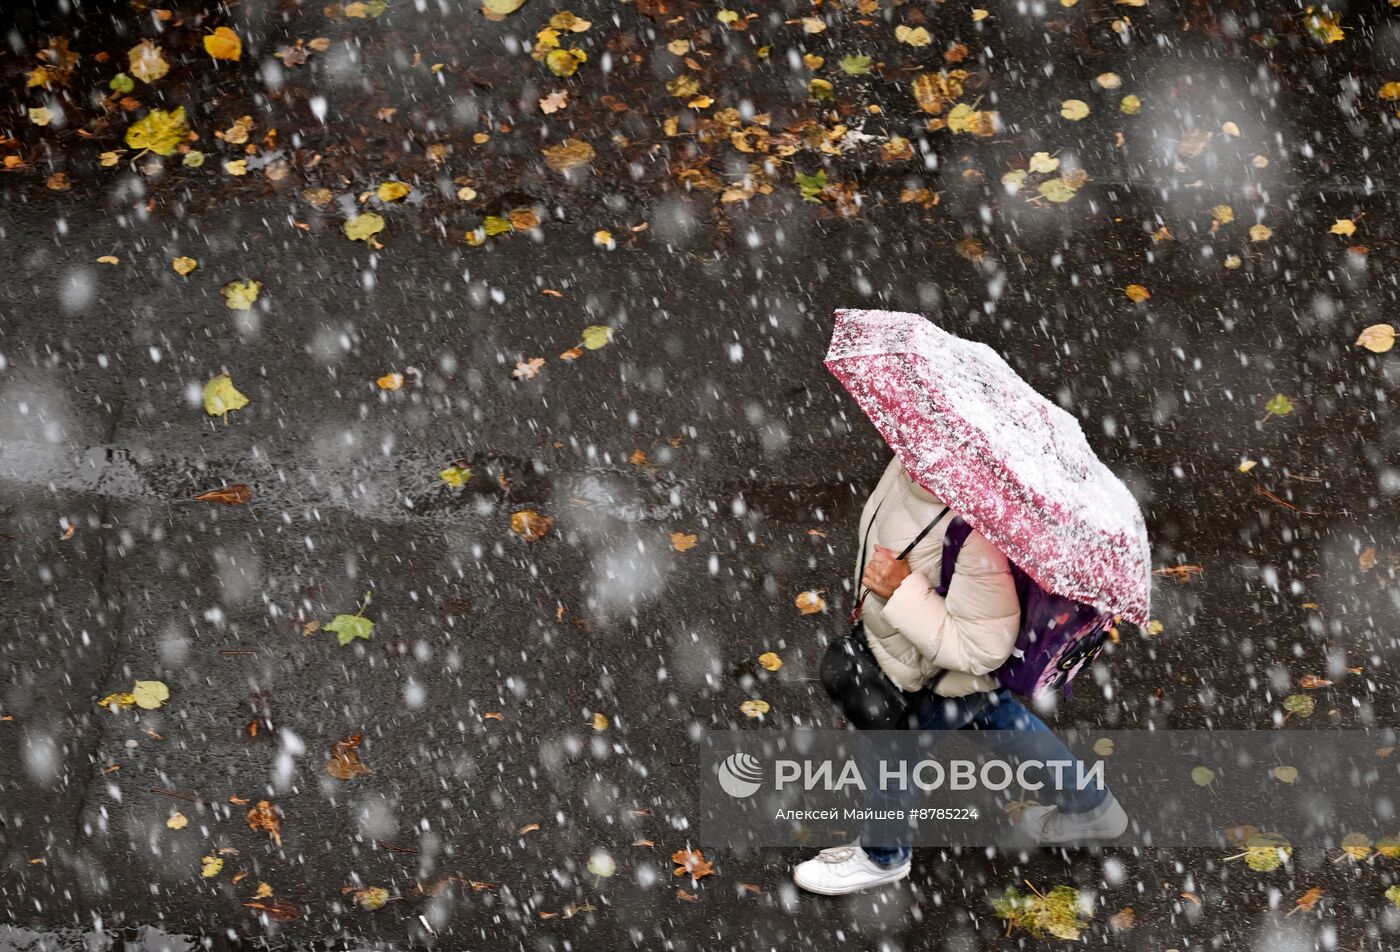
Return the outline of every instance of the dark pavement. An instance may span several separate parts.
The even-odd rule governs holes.
[[[987,899],[1023,882],[1076,885],[1094,895],[1093,945],[1162,949],[1393,948],[1400,914],[1383,896],[1397,867],[1300,849],[1286,869],[1258,874],[1209,850],[918,854],[910,887],[832,901],[795,894],[786,872],[807,850],[708,853],[717,873],[694,886],[668,859],[689,844],[675,758],[693,729],[837,724],[813,677],[818,654],[846,615],[856,513],[889,452],[821,363],[835,306],[914,310],[998,349],[1031,383],[1079,416],[1091,443],[1143,501],[1158,566],[1199,565],[1186,581],[1157,579],[1154,634],[1130,627],[1051,723],[1120,728],[1351,728],[1396,725],[1396,359],[1354,346],[1361,328],[1392,318],[1396,291],[1394,109],[1376,91],[1399,74],[1400,14],[1378,5],[1341,8],[1344,41],[1310,40],[1295,7],[1059,5],[971,22],[968,7],[887,7],[860,27],[857,9],[759,6],[750,32],[727,31],[697,5],[658,13],[578,3],[591,60],[569,81],[502,45],[512,35],[528,46],[553,11],[532,3],[496,25],[465,4],[395,4],[379,19],[328,17],[320,4],[246,3],[162,35],[126,7],[15,17],[23,48],[0,61],[17,92],[49,34],[67,34],[86,58],[154,35],[173,48],[224,22],[245,37],[240,64],[177,61],[162,108],[187,103],[207,164],[98,167],[130,116],[89,138],[9,115],[24,167],[0,177],[5,276],[0,287],[0,923],[0,948],[80,947],[102,929],[147,946],[504,949],[973,949],[1011,946]],[[713,151],[715,172],[752,160],[721,143],[666,137],[662,119],[688,110],[664,90],[679,64],[666,42],[710,31],[703,87],[717,104],[823,114],[802,92],[810,75],[831,77],[856,129],[873,100],[923,158],[891,163],[870,143],[834,155],[803,147],[748,205],[681,185],[690,147]],[[1004,129],[991,138],[924,129],[906,80],[954,39],[967,43],[979,108],[997,108]],[[227,176],[215,130],[251,109],[287,148],[288,177]],[[999,179],[1043,150],[1089,173],[1074,199],[1059,205],[1007,193]],[[393,175],[416,184],[411,203],[368,203],[388,221],[378,251],[341,233],[357,197]],[[594,140],[599,159],[565,176],[540,163],[535,129]],[[831,181],[859,183],[862,206],[803,202],[791,173],[813,174],[826,156]],[[354,611],[368,591],[374,638],[345,647],[304,625]],[[465,230],[517,206],[536,206],[543,227],[467,246]],[[252,400],[222,423],[200,409],[199,387],[222,371]],[[109,712],[95,702],[147,678],[171,686],[161,710]],[[325,773],[332,743],[361,732],[368,774],[343,782]],[[329,36],[332,50],[268,82],[278,45]],[[1282,701],[1308,676],[1329,679],[1308,722],[1283,721]],[[252,312],[227,310],[218,289],[241,278],[264,282]],[[890,62],[884,74],[846,79],[831,64],[852,51]],[[264,798],[282,811],[281,848],[244,818]],[[252,503],[232,508],[189,498],[232,482],[252,487]],[[511,532],[511,513],[529,508],[555,520],[535,543]],[[925,17],[936,42],[924,51],[895,43],[893,27]],[[559,360],[595,323],[615,329],[610,345]],[[577,112],[541,117],[534,99],[567,86]],[[788,48],[821,52],[826,68],[788,70]],[[795,595],[825,589],[828,613],[800,616]],[[781,22],[816,11],[833,25],[818,35]],[[297,906],[286,922],[244,905],[275,900]],[[386,888],[383,909],[359,908],[353,889]],[[1326,890],[1316,911],[1285,916],[1310,887]],[[460,491],[437,476],[453,462],[474,471]],[[609,879],[584,868],[598,849],[617,861]],[[1069,97],[1094,108],[1080,123],[1057,115]],[[739,713],[749,697],[773,705],[763,723]],[[1106,920],[1128,906],[1138,925],[1116,934]],[[920,187],[939,193],[936,207],[898,201]],[[457,146],[440,168],[424,152],[437,141]],[[324,210],[301,197],[308,186],[336,193]],[[534,379],[512,379],[512,367],[545,357]],[[1292,398],[1291,415],[1266,416],[1276,392]],[[374,385],[390,371],[409,378],[396,393]],[[200,261],[187,278],[169,266],[181,254]],[[754,660],[768,650],[785,662],[771,675]],[[1112,70],[1123,86],[1107,93],[1092,78]],[[1336,218],[1357,222],[1354,237],[1328,233]],[[219,876],[199,876],[207,855],[225,860]],[[485,127],[499,149],[468,144]],[[463,175],[481,197],[455,199]]]

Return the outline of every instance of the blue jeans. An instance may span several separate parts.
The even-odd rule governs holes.
[[[954,730],[1016,732],[991,734],[980,740],[996,756],[1014,763],[1025,761],[1070,761],[1076,771],[1078,761],[1061,740],[1013,695],[1004,688],[992,692],[976,693],[960,698],[945,698],[930,694],[924,697],[919,708],[918,729],[936,731]],[[901,834],[897,843],[890,843],[887,823],[883,835],[872,832],[873,825],[868,822],[860,840],[864,850],[875,863],[884,866],[902,865],[911,856],[910,833]],[[866,779],[866,806],[876,810],[910,810],[914,805],[915,791],[912,784],[906,789],[880,790],[872,780],[875,765],[862,757],[861,770]],[[1088,812],[1103,804],[1109,795],[1107,789],[1057,790],[1047,783],[1042,794],[1067,814]]]

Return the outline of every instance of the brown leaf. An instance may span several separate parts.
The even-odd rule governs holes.
[[[270,834],[278,847],[282,846],[280,834],[280,815],[276,808],[267,800],[261,800],[252,808],[248,811],[247,820],[250,829],[264,831]]]
[[[694,534],[690,534],[679,532],[674,532],[670,534],[671,545],[673,549],[678,552],[686,552],[695,546],[698,541],[698,537]]]
[[[524,825],[518,831],[519,836],[527,833],[537,831],[541,829],[540,824],[536,822],[532,822]]]
[[[740,888],[747,892],[758,894],[762,894],[763,891],[761,887],[755,884],[754,883],[740,883]]]
[[[671,857],[673,863],[677,864],[673,872],[675,876],[689,875],[697,880],[714,873],[711,862],[707,861],[699,850],[677,850]]]
[[[1203,573],[1201,565],[1187,564],[1185,565],[1169,566],[1154,570],[1153,575],[1172,579],[1179,582],[1185,582]]]
[[[676,891],[676,898],[692,902],[698,901],[698,896],[694,893],[679,887]]]
[[[301,909],[295,904],[285,900],[275,900],[269,903],[259,902],[244,902],[245,906],[259,911],[278,921],[291,921],[300,917]]]
[[[511,521],[511,529],[529,543],[538,540],[547,534],[552,524],[552,518],[542,516],[534,510],[521,510],[512,514]]]
[[[221,503],[227,505],[242,505],[251,501],[254,497],[253,491],[247,484],[229,484],[214,490],[208,491],[195,496],[195,500]]]
[[[1131,930],[1135,924],[1135,911],[1130,907],[1127,907],[1114,914],[1108,921],[1110,929],[1116,932],[1125,932]]]
[[[1301,689],[1317,689],[1333,685],[1334,681],[1310,674],[1301,677],[1299,681]]]
[[[1377,552],[1375,546],[1370,546],[1361,553],[1358,560],[1360,570],[1364,572],[1369,571],[1375,566],[1377,559]]]
[[[554,146],[545,147],[543,151],[546,163],[552,170],[561,172],[589,164],[595,156],[595,149],[588,143],[574,137]]]
[[[360,761],[357,749],[362,741],[362,734],[356,733],[332,745],[331,751],[332,759],[326,763],[326,772],[338,780],[349,780],[359,775],[370,772],[369,768]]]

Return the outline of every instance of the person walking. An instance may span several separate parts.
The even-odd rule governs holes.
[[[860,618],[869,649],[883,672],[897,688],[913,696],[911,726],[921,730],[994,731],[987,738],[994,753],[1010,761],[1066,761],[1072,774],[1076,758],[1052,731],[991,675],[1011,656],[1020,626],[1021,608],[1007,558],[979,532],[971,532],[960,549],[946,599],[936,592],[946,528],[955,516],[942,501],[917,483],[896,458],[891,460],[861,514],[855,591],[865,591]],[[889,823],[869,822],[857,842],[827,849],[793,869],[794,882],[805,890],[823,895],[840,895],[904,879],[912,869],[909,834],[891,835]],[[1102,789],[1056,791],[1046,782],[1045,792],[1055,803],[1025,809],[1017,826],[1041,845],[1118,837],[1126,830],[1127,816],[1111,793]],[[907,810],[914,805],[914,789],[878,791],[870,764],[860,764],[867,779],[867,807],[876,811]],[[902,560],[895,556],[931,522],[933,526]],[[1047,782],[1030,771],[1028,780]]]
[[[822,682],[858,730],[968,731],[998,757],[1015,763],[1068,761],[1067,772],[1078,774],[1076,758],[1053,732],[1017,698],[1060,690],[1095,657],[1115,614],[1146,624],[1150,597],[1150,553],[1143,514],[1128,489],[1094,455],[1074,418],[1039,395],[990,348],[944,332],[919,315],[844,309],[838,312],[826,364],[855,398],[895,453],[861,512],[855,579],[857,594],[851,635],[831,644],[822,664]],[[902,880],[911,872],[911,828],[873,821],[854,842],[824,850],[793,868],[796,885],[815,894],[838,895]],[[1024,809],[1016,824],[1031,840],[1044,845],[1115,839],[1127,829],[1128,817],[1111,792],[1101,788],[1061,789],[1047,777],[1026,776],[1048,803]],[[872,784],[869,745],[861,744],[868,807],[876,811],[909,810],[915,793]]]

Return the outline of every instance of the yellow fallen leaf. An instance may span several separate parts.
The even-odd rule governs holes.
[[[1349,237],[1355,234],[1356,228],[1355,222],[1350,219],[1337,219],[1329,230],[1330,234],[1345,236]]]
[[[1137,284],[1130,284],[1123,289],[1125,294],[1132,302],[1139,303],[1148,300],[1151,296],[1150,292],[1145,286]]]
[[[120,162],[120,151],[106,151],[99,154],[99,160],[101,167],[108,168],[115,167]]]
[[[1253,225],[1249,230],[1249,236],[1252,241],[1259,242],[1267,241],[1273,234],[1271,229],[1267,226],[1262,224]]]
[[[402,388],[405,379],[401,373],[393,372],[377,378],[376,383],[380,389],[388,391],[396,391]]]
[[[826,601],[818,591],[808,590],[800,593],[796,596],[795,603],[801,614],[805,615],[823,612],[826,608]]]
[[[1244,459],[1239,465],[1237,470],[1241,473],[1247,473],[1257,466],[1258,461],[1249,459]]]
[[[1289,766],[1277,766],[1271,772],[1273,777],[1284,783],[1292,784],[1297,781],[1299,773],[1296,767]]]
[[[1120,102],[1119,108],[1121,112],[1127,115],[1135,115],[1140,112],[1142,105],[1142,100],[1136,95],[1129,94],[1123,97]]]
[[[152,110],[143,118],[131,124],[125,132],[124,141],[130,148],[146,150],[162,156],[171,155],[189,133],[184,107],[182,106],[172,111]]]
[[[112,255],[103,255],[96,259],[97,263],[101,263],[111,265],[116,265],[120,263],[120,259],[116,256]]]
[[[1104,757],[1110,756],[1114,753],[1115,745],[1112,739],[1108,738],[1100,738],[1094,744],[1092,750],[1097,756]]]
[[[256,899],[268,898],[273,896],[273,888],[266,882],[260,882],[258,888],[252,898]]]
[[[204,878],[212,878],[218,875],[223,868],[224,862],[222,858],[211,856],[204,856],[201,861],[201,876]]]
[[[136,705],[143,709],[152,710],[161,707],[170,696],[169,688],[161,681],[148,680],[144,681],[136,681],[132,692]]]
[[[1396,329],[1388,323],[1373,324],[1365,328],[1357,339],[1356,344],[1376,353],[1384,353],[1393,348],[1396,338]]]
[[[235,388],[228,374],[220,374],[206,383],[203,392],[203,403],[206,413],[211,416],[225,416],[228,412],[240,409],[248,405],[250,399]]]
[[[166,824],[169,829],[176,830],[185,828],[188,824],[188,819],[184,814],[177,811],[168,818]]]
[[[746,716],[752,718],[759,718],[770,711],[770,706],[768,702],[757,699],[751,699],[743,702],[739,707],[740,712]]]
[[[758,662],[762,667],[771,672],[779,670],[783,664],[781,659],[775,652],[766,652],[757,657]]]
[[[979,22],[991,16],[988,10],[980,8],[974,8],[971,12],[971,17],[974,22]]]
[[[1120,88],[1122,84],[1122,80],[1119,74],[1112,72],[1106,72],[1099,75],[1095,78],[1095,83],[1103,89],[1116,89]]]
[[[601,731],[609,728],[610,724],[609,718],[604,714],[600,712],[595,712],[592,717],[591,722],[592,726],[595,731]]]
[[[242,46],[241,39],[236,32],[226,26],[220,26],[210,34],[203,37],[203,45],[206,52],[212,57],[216,59],[237,61],[241,58]]]
[[[195,259],[185,256],[176,257],[172,262],[172,267],[175,272],[183,276],[188,275],[197,268],[198,263]]]
[[[47,126],[52,122],[53,114],[50,109],[43,107],[31,107],[26,110],[29,120],[34,124],[42,127]]]
[[[545,60],[546,65],[555,76],[566,77],[574,75],[577,71],[580,65],[587,61],[587,54],[582,50],[577,48],[563,49],[552,49],[547,54]]]
[[[404,182],[391,180],[381,183],[376,190],[377,197],[382,201],[387,202],[397,201],[407,196],[412,190],[410,186]]]
[[[129,692],[112,693],[105,697],[98,702],[99,706],[110,709],[118,709],[123,710],[131,708],[135,705],[135,697],[133,693]]]
[[[249,310],[259,297],[262,286],[261,282],[253,280],[232,281],[222,287],[221,292],[229,309],[245,311]]]
[[[369,887],[353,891],[354,899],[357,905],[368,911],[374,911],[380,909],[388,902],[390,895],[386,888],[380,887]]]
[[[584,347],[589,350],[597,350],[605,346],[611,341],[613,332],[612,328],[602,325],[592,325],[583,329],[581,340]]]
[[[588,143],[574,137],[554,146],[546,147],[542,150],[545,157],[546,164],[555,171],[565,171],[589,164],[595,156],[595,149]]]
[[[1379,98],[1386,101],[1393,101],[1400,100],[1400,82],[1394,81],[1383,84],[1378,91]]]
[[[225,162],[224,169],[228,174],[237,177],[245,176],[248,172],[248,160],[244,159],[239,159]]]
[[[350,240],[362,240],[367,242],[375,235],[383,231],[385,224],[383,217],[373,212],[367,212],[356,215],[344,223],[344,233]]]
[[[440,471],[439,475],[442,480],[450,486],[454,488],[461,488],[470,480],[472,472],[469,468],[461,467],[454,465]]]
[[[910,28],[904,25],[898,25],[895,31],[896,40],[918,48],[928,46],[932,41],[931,34],[923,27]]]
[[[1228,121],[1222,124],[1222,133],[1233,138],[1241,138],[1241,132],[1237,124],[1232,121]]]
[[[670,539],[672,547],[675,551],[682,552],[688,551],[696,545],[698,541],[698,537],[693,534],[688,534],[680,532],[675,532],[670,534]]]
[[[614,236],[606,230],[599,230],[594,233],[593,240],[595,245],[606,248],[611,249],[615,247],[615,243]]]

